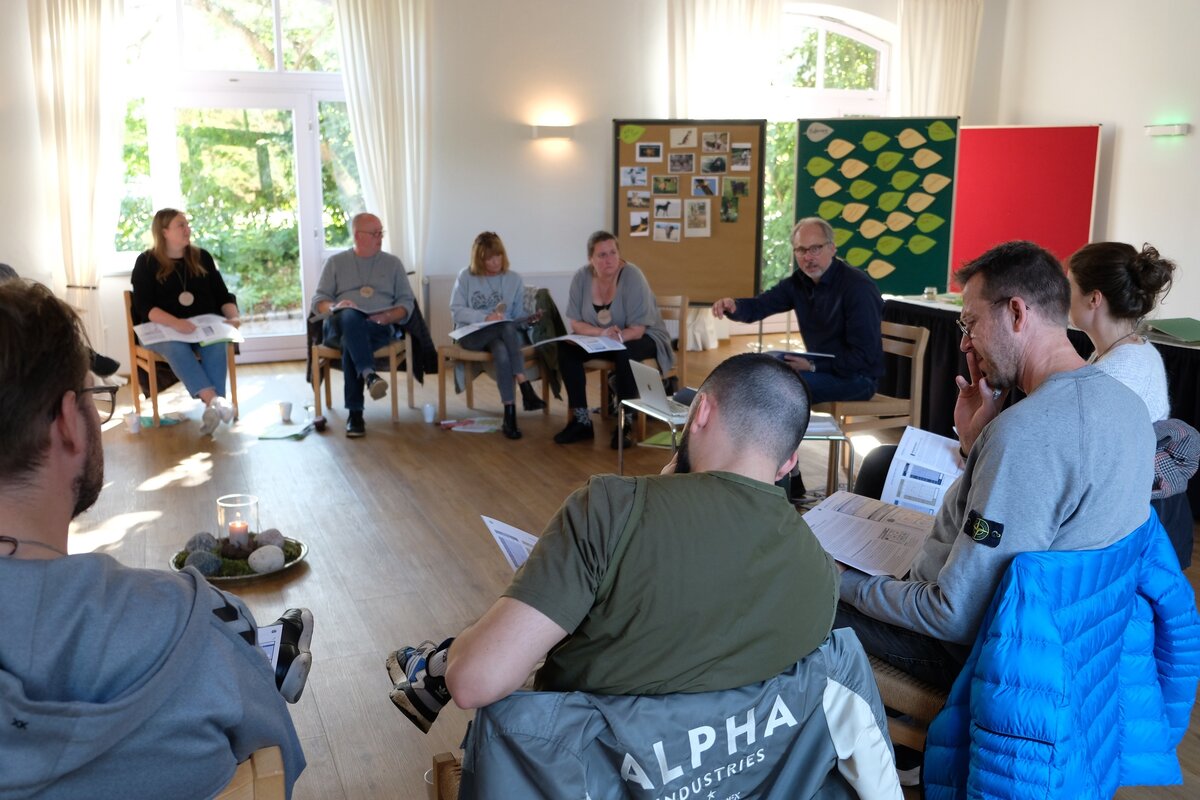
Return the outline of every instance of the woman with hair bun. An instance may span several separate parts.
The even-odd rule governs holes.
[[[1117,242],[1090,243],[1072,255],[1068,263],[1071,298],[1070,315],[1072,323],[1085,332],[1096,349],[1089,361],[1127,386],[1145,401],[1152,423],[1169,418],[1169,401],[1166,375],[1162,359],[1156,348],[1140,334],[1141,323],[1170,288],[1176,264],[1162,256],[1148,243],[1139,251],[1129,244]],[[1194,524],[1185,492],[1152,502],[1174,545],[1182,568],[1190,565]]]

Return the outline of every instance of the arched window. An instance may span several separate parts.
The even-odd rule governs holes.
[[[882,116],[891,113],[891,57],[895,30],[882,20],[835,7],[796,2],[785,7],[778,70],[772,80],[772,103],[768,116],[764,200],[764,241],[761,285],[764,290],[790,274],[793,264],[789,235],[794,219],[796,120],[800,118],[851,116]],[[836,11],[841,20],[827,16]]]

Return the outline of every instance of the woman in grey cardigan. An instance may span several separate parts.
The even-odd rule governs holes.
[[[450,307],[455,328],[475,323],[500,321],[465,336],[457,344],[469,350],[487,350],[492,353],[500,395],[504,405],[503,434],[510,439],[520,439],[521,433],[517,426],[515,408],[514,377],[520,385],[524,409],[528,411],[544,409],[544,403],[533,390],[523,371],[522,344],[518,329],[524,310],[524,285],[521,276],[511,270],[505,247],[497,233],[488,231],[478,235],[473,243],[470,266],[459,273],[453,289]]]
[[[606,336],[622,341],[625,350],[590,355],[572,342],[560,342],[558,346],[559,369],[568,394],[570,417],[567,426],[554,437],[556,443],[563,444],[592,439],[594,434],[587,403],[584,361],[595,358],[612,359],[618,399],[632,399],[639,395],[628,361],[655,357],[661,372],[669,370],[675,361],[670,338],[648,283],[639,268],[622,260],[615,236],[605,231],[597,231],[588,238],[588,264],[576,272],[571,285],[566,315],[571,333],[590,336]],[[611,445],[616,450],[621,430],[614,430]]]

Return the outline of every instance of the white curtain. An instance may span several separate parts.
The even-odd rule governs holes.
[[[900,24],[901,114],[905,116],[960,116],[965,112],[976,54],[984,0],[901,0],[899,15]]]
[[[402,259],[407,268],[422,272],[428,225],[430,125],[428,107],[428,70],[429,12],[427,0],[336,0],[337,21],[340,33],[343,70],[356,155],[368,211],[379,216],[387,233],[384,247]]]
[[[766,96],[779,56],[778,36],[783,10],[783,0],[668,0],[668,59],[670,83],[670,113],[673,118],[763,118],[768,107]]]
[[[115,184],[120,158],[119,126],[123,117],[115,69],[123,50],[120,27],[124,0],[34,0],[28,4],[31,45],[47,195],[60,230],[63,268],[54,267],[55,281],[66,287],[66,300],[80,310],[93,346],[102,347],[104,329],[99,300],[99,254],[111,251],[118,200]]]

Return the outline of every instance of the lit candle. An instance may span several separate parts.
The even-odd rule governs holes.
[[[240,519],[235,519],[228,524],[229,539],[234,546],[241,548],[245,548],[249,546],[249,526],[247,521]]]

